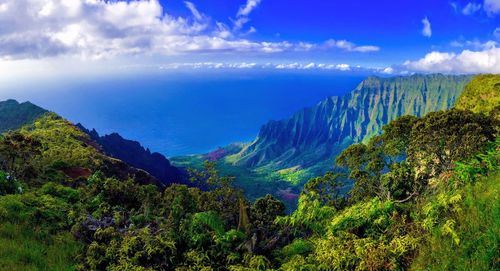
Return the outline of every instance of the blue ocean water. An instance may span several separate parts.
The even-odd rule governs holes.
[[[11,98],[21,101],[28,100],[38,105],[55,112],[76,123],[80,121],[86,128],[94,128],[101,134],[117,132],[126,138],[136,140],[153,151],[157,151],[169,157],[188,154],[203,153],[234,142],[246,142],[252,140],[258,133],[260,126],[270,120],[286,118],[299,109],[314,105],[328,96],[345,94],[355,88],[366,75],[357,74],[310,71],[246,71],[218,70],[212,71],[155,73],[148,75],[142,74],[102,78],[76,78],[37,82],[19,82],[14,85],[0,87],[0,100]]]

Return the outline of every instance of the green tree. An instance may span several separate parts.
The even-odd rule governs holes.
[[[338,210],[342,209],[345,205],[345,198],[342,193],[342,189],[344,185],[341,180],[342,174],[338,173],[331,172],[327,172],[325,175],[311,179],[305,184],[304,189],[302,193],[313,198],[317,198],[322,204],[334,207]]]
[[[201,194],[199,205],[202,211],[215,211],[224,221],[227,228],[237,227],[240,215],[239,216],[240,206],[240,199],[242,199],[243,195],[241,191],[233,187],[233,185],[235,178],[231,176],[221,176],[216,167],[216,163],[211,161],[205,161],[203,170],[190,170],[191,180],[193,182],[201,184],[208,184],[211,189],[206,193]]]
[[[35,167],[33,158],[41,153],[41,142],[29,135],[26,135],[18,131],[10,132],[2,136],[0,140],[0,157],[2,161],[2,168],[8,172],[13,176],[22,179],[34,177],[36,168]]]
[[[410,140],[408,150],[408,162],[417,169],[415,169],[417,176],[422,176],[435,177],[442,173],[450,170],[455,166],[455,162],[465,159],[473,155],[479,151],[489,142],[495,139],[495,131],[498,126],[498,122],[494,119],[479,113],[475,113],[465,110],[452,109],[448,111],[442,111],[430,113],[424,117],[415,122],[410,135]]]

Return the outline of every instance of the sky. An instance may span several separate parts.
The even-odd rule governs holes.
[[[443,0],[368,1],[282,0],[195,0],[186,1],[168,0],[106,1],[102,0],[0,0],[0,79],[21,79],[36,76],[92,74],[97,77],[105,74],[177,69],[295,69],[350,71],[365,70],[383,74],[434,73],[500,73],[500,0],[449,1]]]

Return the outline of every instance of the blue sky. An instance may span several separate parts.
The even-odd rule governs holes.
[[[433,0],[383,1],[331,1],[311,0],[305,1],[261,0],[249,15],[249,21],[241,31],[247,38],[264,41],[283,41],[321,43],[330,39],[347,40],[356,44],[377,46],[381,49],[376,53],[364,54],[360,53],[348,54],[336,51],[323,51],[306,54],[292,54],[273,56],[284,60],[313,61],[338,61],[343,60],[356,64],[368,66],[387,66],[411,59],[417,59],[431,51],[439,50],[459,53],[465,46],[452,46],[454,42],[474,41],[479,44],[489,41],[498,41],[500,37],[495,37],[495,29],[500,26],[497,13],[488,12],[484,7],[484,1],[439,1]],[[198,9],[210,15],[214,19],[230,25],[235,16],[235,12],[243,5],[245,1],[204,0],[192,0]],[[180,16],[189,16],[189,10],[186,9],[183,1],[163,1],[162,5],[173,14]],[[431,24],[432,34],[429,38],[422,35],[422,21],[426,17]],[[257,31],[249,35],[245,35],[252,27]],[[477,8],[464,11],[468,4]],[[268,54],[262,59],[268,59]]]
[[[192,0],[188,1],[166,0],[109,1],[99,0],[0,0],[0,71],[20,75],[37,72],[102,72],[103,67],[117,71],[124,67],[136,69],[152,68],[248,68],[333,69],[347,71],[367,69],[385,73],[437,72],[456,73],[500,72],[500,0],[450,1],[425,0],[417,1],[386,1],[256,0]]]
[[[494,31],[500,25],[498,16],[488,16],[483,8],[470,15],[463,14],[462,9],[466,7],[468,3],[476,3],[482,6],[483,2],[458,1],[454,2],[430,0],[380,1],[334,1],[314,0],[300,1],[278,0],[262,0],[249,16],[250,20],[246,25],[246,30],[253,26],[257,31],[249,37],[261,40],[269,40],[276,41],[285,40],[298,42],[303,41],[319,43],[329,39],[348,40],[357,44],[371,44],[381,47],[379,55],[382,60],[387,62],[420,57],[431,50],[439,48],[458,51],[460,48],[450,48],[450,43],[455,40],[478,40],[484,42],[490,40],[495,40]],[[214,19],[230,24],[230,18],[234,17],[236,11],[242,5],[241,1],[212,0],[208,1],[192,0],[198,9],[212,15]],[[182,1],[161,1],[163,5],[174,14],[181,16],[189,15]],[[432,24],[432,35],[429,39],[421,34],[422,20],[426,16]],[[348,57],[361,57],[357,55]]]

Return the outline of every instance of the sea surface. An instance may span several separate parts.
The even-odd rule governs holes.
[[[358,74],[312,71],[250,71],[216,70],[205,71],[172,72],[91,78],[63,78],[56,80],[24,82],[0,86],[0,100],[12,98],[21,102],[28,100],[47,109],[55,112],[75,123],[81,122],[87,128],[95,128],[101,135],[117,132],[126,138],[136,140],[152,151],[160,152],[168,157],[209,152],[217,147],[236,142],[249,142],[258,134],[259,128],[269,120],[286,118],[298,110],[315,104],[328,96],[345,94],[355,88],[366,75]]]

